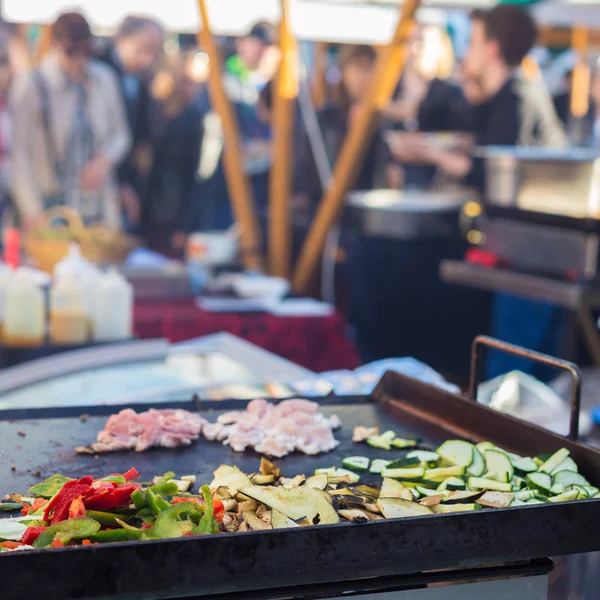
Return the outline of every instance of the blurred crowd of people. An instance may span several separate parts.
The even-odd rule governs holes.
[[[165,54],[166,36],[160,24],[146,18],[128,17],[111,40],[100,48],[86,19],[79,13],[64,13],[52,24],[52,48],[37,67],[13,76],[7,36],[0,38],[0,181],[3,221],[15,218],[24,229],[37,226],[48,208],[65,204],[78,210],[86,224],[96,221],[140,235],[153,249],[180,252],[189,232],[229,228],[234,222],[222,163],[223,139],[219,118],[212,105],[206,82],[208,57],[196,49]],[[390,105],[385,109],[355,184],[355,189],[430,187],[448,179],[484,189],[483,164],[469,152],[473,145],[565,146],[568,97],[552,99],[542,82],[526,80],[519,67],[536,42],[536,25],[525,10],[515,5],[499,5],[489,10],[473,12],[470,47],[460,66],[455,64],[450,37],[438,27],[420,26],[411,38],[407,63]],[[225,50],[224,83],[237,115],[244,151],[246,171],[250,177],[260,216],[266,223],[274,80],[279,59],[271,25],[259,23]],[[316,112],[328,166],[333,167],[353,120],[360,118],[360,106],[372,83],[378,51],[370,46],[344,45],[336,56],[338,80],[332,85],[327,104]],[[293,210],[309,220],[327,184],[320,175],[312,141],[299,111],[296,126]],[[600,136],[600,76],[594,75],[585,143],[597,144]],[[436,136],[441,132],[455,132],[451,137]]]

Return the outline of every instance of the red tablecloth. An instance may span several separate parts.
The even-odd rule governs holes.
[[[137,336],[145,339],[163,337],[175,342],[220,332],[228,332],[311,370],[318,372],[337,369],[353,369],[359,365],[359,356],[354,342],[348,338],[346,321],[339,313],[328,317],[281,317],[263,313],[210,313],[202,310],[191,301],[137,303],[134,310],[134,329]]]

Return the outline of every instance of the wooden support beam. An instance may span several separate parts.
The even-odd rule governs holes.
[[[336,163],[331,186],[325,193],[303,247],[294,276],[293,284],[296,291],[301,292],[305,291],[311,282],[316,267],[320,260],[328,230],[339,218],[347,192],[352,188],[362,166],[369,141],[372,137],[380,110],[389,103],[404,67],[407,55],[406,42],[414,26],[414,15],[420,3],[419,0],[405,0],[401,8],[401,15],[392,40],[385,50],[380,53],[377,60],[372,84],[361,107],[359,116],[352,124]]]
[[[252,190],[244,169],[244,160],[239,141],[240,137],[236,115],[224,87],[222,79],[222,63],[220,51],[212,36],[207,8],[205,0],[197,0],[202,22],[202,26],[197,36],[199,44],[209,56],[210,64],[208,82],[212,104],[220,118],[224,137],[224,150],[223,157],[228,189],[236,221],[240,229],[241,239],[241,258],[246,269],[263,270],[261,251],[262,242]]]
[[[589,99],[591,80],[591,71],[588,62],[589,34],[588,28],[584,26],[578,26],[573,28],[572,33],[572,49],[578,56],[579,61],[575,66],[573,70],[570,110],[571,114],[576,118],[582,118],[586,116],[589,110]]]
[[[555,27],[541,26],[539,30],[538,40],[540,45],[553,48],[567,48],[571,47],[572,41],[572,29],[568,27]],[[588,34],[588,39],[590,47],[600,47],[600,30],[590,30]]]
[[[290,278],[291,258],[290,202],[293,167],[292,160],[297,97],[299,88],[298,69],[298,47],[291,28],[289,9],[289,0],[281,0],[280,48],[282,53],[274,90],[273,138],[273,162],[270,175],[269,204],[269,266],[271,275]]]
[[[328,42],[315,42],[314,47],[314,73],[312,85],[312,89],[313,103],[317,109],[324,107],[327,103],[328,97],[327,69],[328,67]]]

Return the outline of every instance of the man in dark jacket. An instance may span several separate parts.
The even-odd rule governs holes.
[[[163,50],[164,34],[162,27],[150,18],[128,17],[120,27],[111,46],[99,58],[113,69],[118,77],[122,94],[133,139],[132,149],[118,169],[119,184],[129,228],[135,230],[140,223],[143,204],[145,181],[150,170],[152,159],[150,148],[153,138],[154,107],[148,87],[148,82]]]

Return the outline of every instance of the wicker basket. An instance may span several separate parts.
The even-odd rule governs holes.
[[[99,223],[86,227],[77,211],[68,207],[61,206],[52,208],[45,213],[44,223],[24,236],[24,249],[34,267],[52,274],[56,263],[68,255],[70,243],[75,242],[79,243],[82,256],[95,264],[106,264],[122,262],[133,248],[137,245],[135,239],[121,232],[108,229]],[[65,225],[55,226],[57,220],[63,221]]]

